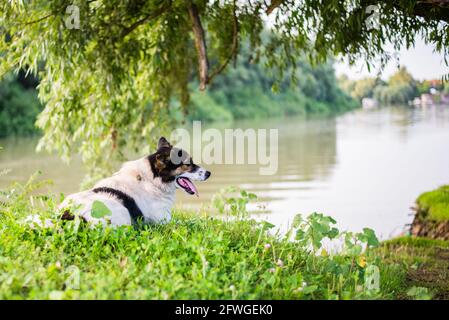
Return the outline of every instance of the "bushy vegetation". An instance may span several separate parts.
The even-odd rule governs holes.
[[[0,138],[15,135],[29,135],[37,132],[37,129],[34,124],[37,116],[42,109],[42,107],[37,97],[37,91],[33,88],[27,88],[22,85],[15,76],[10,75],[1,81],[0,82]]]
[[[376,87],[373,92],[373,97],[379,101],[386,104],[406,104],[418,95],[417,82],[412,76],[406,69],[405,67],[401,67],[398,71],[389,78],[387,84],[381,84]]]
[[[410,74],[405,67],[402,67],[386,81],[379,78],[367,77],[357,80],[352,80],[344,75],[339,78],[339,83],[343,90],[356,100],[360,101],[364,98],[373,98],[383,104],[392,105],[406,104],[413,100],[415,97],[419,97],[423,94],[428,94],[433,92],[440,93],[433,96],[434,101],[437,103],[442,100],[440,94],[449,95],[449,83],[440,79],[426,80],[419,81]]]
[[[257,222],[247,217],[246,204],[256,196],[242,191],[234,198],[224,193],[214,199],[215,206],[224,215],[212,217],[203,212],[197,215],[175,212],[173,221],[165,225],[111,228],[91,227],[77,220],[66,222],[57,219],[56,197],[37,193],[40,185],[31,181],[25,185],[15,185],[10,189],[1,191],[0,208],[0,298],[7,299],[55,299],[92,298],[158,299],[205,299],[337,299],[394,298],[397,293],[396,281],[401,281],[405,271],[397,266],[384,265],[378,256],[365,253],[364,248],[378,246],[378,241],[371,229],[365,229],[360,233],[339,232],[332,218],[315,213],[305,218],[297,216],[290,231],[285,234],[274,233],[272,225],[266,222]],[[343,249],[337,253],[328,252],[322,244],[329,239],[338,239]],[[29,215],[37,215],[42,218],[44,227],[25,219]],[[380,268],[380,287],[376,287],[376,272]]]
[[[426,192],[420,195],[417,200],[417,204],[419,207],[419,209],[427,213],[426,218],[430,220],[437,221],[449,221],[449,186],[444,186],[432,191]]]
[[[272,88],[276,85],[274,79],[261,65],[246,63],[239,63],[236,68],[230,68],[226,74],[219,78],[207,92],[197,92],[192,93],[188,117],[189,119],[209,121],[231,121],[235,119],[278,117],[296,114],[324,114],[341,112],[355,108],[360,105],[337,86],[333,67],[330,62],[313,68],[304,60],[296,71],[298,80],[294,86],[287,75],[274,92]],[[25,88],[12,75],[0,83],[0,137],[12,135],[26,135],[38,131],[34,125],[37,116],[42,109],[37,97],[37,91],[33,88]],[[171,115],[179,121],[183,120],[182,110],[175,110]],[[195,82],[191,86],[198,86]]]
[[[397,298],[402,299],[417,299],[421,300],[436,299],[441,299],[445,300],[449,299],[449,241],[437,240],[419,237],[403,236],[384,242],[380,248],[375,249],[375,254],[379,256],[383,260],[385,265],[389,265],[392,269],[396,268],[401,276],[396,275],[390,278],[395,284]]]
[[[419,93],[418,86],[419,82],[415,80],[405,67],[401,67],[398,71],[389,78],[387,82],[380,80],[382,79],[370,78],[370,77],[358,80],[351,80],[346,77],[342,77],[339,79],[342,87],[354,98],[360,101],[364,98],[373,98],[383,104],[391,105],[406,104],[415,98]]]
[[[331,61],[314,67],[304,60],[299,62],[295,71],[289,70],[296,74],[297,82],[292,85],[290,74],[285,75],[284,81],[276,82],[274,76],[270,76],[268,70],[259,64],[249,64],[247,57],[243,57],[235,68],[230,67],[224,74],[213,83],[207,92],[197,92],[192,95],[192,106],[189,117],[193,119],[208,120],[228,120],[232,119],[277,117],[298,114],[304,115],[309,114],[325,114],[343,112],[358,107],[359,103],[343,92],[337,84],[334,70]]]

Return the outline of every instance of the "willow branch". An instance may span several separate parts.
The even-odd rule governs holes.
[[[136,29],[136,28],[150,20],[156,19],[157,18],[170,8],[172,4],[172,1],[166,1],[165,5],[161,7],[150,13],[143,18],[135,22],[130,26],[124,29],[122,35],[122,37],[124,37]]]
[[[197,52],[198,58],[198,63],[200,86],[200,90],[205,90],[208,80],[208,69],[209,65],[208,61],[204,30],[202,26],[198,11],[197,6],[190,1],[188,8],[189,15],[192,23],[192,27],[195,41],[195,47]]]
[[[31,21],[25,23],[25,25],[29,25],[37,23],[42,21],[54,15],[55,15],[55,13],[51,13],[47,15],[35,20]]]
[[[233,39],[231,47],[231,50],[229,55],[221,66],[214,71],[207,79],[207,83],[210,83],[214,77],[222,72],[226,67],[229,63],[232,58],[234,58],[235,59],[238,46],[238,20],[236,14],[236,5],[235,0],[234,0],[233,19]]]

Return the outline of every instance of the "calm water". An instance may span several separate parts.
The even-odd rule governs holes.
[[[244,122],[234,123],[233,127],[246,128],[279,128],[279,171],[273,176],[259,176],[257,165],[219,165],[207,166],[213,173],[208,182],[196,184],[200,192],[200,199],[179,193],[177,205],[196,208],[207,203],[215,192],[224,187],[234,184],[259,195],[259,204],[252,209],[264,209],[256,216],[285,227],[296,213],[322,212],[335,218],[342,229],[357,231],[370,226],[384,239],[401,233],[407,223],[411,222],[410,207],[421,192],[449,183],[449,107],[439,107],[424,109],[405,108],[387,108],[370,111],[360,110],[334,118],[322,119],[296,119]],[[37,170],[41,170],[44,178],[52,179],[54,183],[50,188],[57,193],[62,192],[67,193],[77,191],[83,172],[79,159],[74,159],[69,166],[64,164],[55,156],[34,153],[36,139],[11,139],[0,141],[4,149],[0,153],[0,169],[7,168],[12,170],[9,174],[0,178],[0,188],[16,180],[23,181]]]

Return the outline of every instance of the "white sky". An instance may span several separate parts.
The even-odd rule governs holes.
[[[435,53],[431,45],[426,45],[422,39],[418,39],[415,44],[414,48],[407,50],[404,49],[398,52],[399,64],[405,66],[415,79],[421,80],[426,79],[441,79],[442,76],[449,73],[449,67],[445,65],[442,54]],[[368,72],[364,61],[359,61],[355,66],[351,66],[346,62],[337,62],[335,65],[337,75],[345,74],[352,79],[359,79],[368,76],[376,76],[379,68],[371,68],[371,72]],[[383,71],[381,78],[386,79],[397,70],[398,66],[397,61],[391,59]],[[388,50],[392,53],[394,51]]]

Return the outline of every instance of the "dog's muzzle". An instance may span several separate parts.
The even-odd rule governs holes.
[[[211,172],[206,170],[202,167],[198,167],[195,171],[191,172],[186,172],[176,177],[175,180],[176,187],[182,189],[187,193],[191,195],[197,194],[195,195],[199,195],[198,191],[196,187],[192,181],[204,181],[208,179],[211,175]]]

